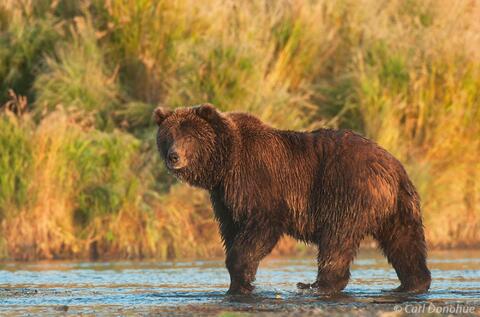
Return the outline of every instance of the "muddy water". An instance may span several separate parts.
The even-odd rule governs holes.
[[[335,296],[321,296],[308,291],[298,291],[295,286],[298,281],[311,282],[316,277],[315,261],[311,258],[269,258],[262,263],[258,271],[255,294],[247,297],[233,297],[225,295],[229,278],[222,259],[178,262],[157,262],[153,261],[4,263],[0,264],[0,315],[28,315],[35,316],[39,314],[92,315],[185,315],[240,316],[252,314],[274,315],[344,315],[397,314],[419,312],[466,313],[480,315],[480,250],[474,251],[436,251],[430,253],[429,265],[432,271],[433,282],[430,293],[419,295],[403,295],[384,291],[398,286],[398,281],[393,270],[379,253],[371,251],[361,252],[353,265],[351,281],[343,293]]]

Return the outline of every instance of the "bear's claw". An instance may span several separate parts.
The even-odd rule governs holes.
[[[245,285],[241,286],[233,286],[235,287],[230,286],[229,290],[227,291],[227,295],[247,295],[251,294],[254,288],[254,286],[250,285]]]
[[[297,288],[300,289],[308,289],[312,288],[312,284],[308,283],[304,283],[300,282],[298,283],[297,284]]]

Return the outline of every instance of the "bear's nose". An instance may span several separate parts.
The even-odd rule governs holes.
[[[169,152],[167,157],[168,161],[172,164],[174,164],[178,163],[179,159],[179,156],[177,152],[173,151],[171,152]]]

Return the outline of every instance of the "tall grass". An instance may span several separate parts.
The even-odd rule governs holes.
[[[46,52],[53,52],[55,43],[60,39],[60,30],[57,19],[48,11],[48,6],[42,5],[43,1],[33,2],[9,0],[4,0],[0,5],[0,103],[2,104],[8,100],[8,89],[14,89],[31,98],[33,97],[32,87],[36,72],[41,65],[43,56]]]
[[[73,107],[80,110],[84,110],[90,113],[95,113],[97,126],[101,128],[107,127],[111,117],[107,114],[118,102],[119,94],[114,71],[109,71],[104,61],[103,53],[98,46],[95,30],[89,17],[77,17],[69,29],[69,42],[59,43],[53,56],[46,56],[42,72],[35,78],[34,87],[36,94],[35,103],[38,111],[53,110],[59,105],[69,108]]]
[[[442,245],[468,244],[479,239],[479,219],[478,198],[476,193],[480,192],[480,187],[476,179],[480,166],[479,156],[480,128],[480,63],[478,48],[480,44],[478,16],[480,8],[465,2],[413,2],[408,6],[404,3],[386,9],[387,14],[378,18],[390,32],[372,32],[372,37],[359,52],[355,73],[358,79],[358,106],[363,117],[365,133],[397,155],[409,168],[423,196],[427,231],[429,240]]]
[[[28,186],[28,177],[32,167],[32,152],[31,145],[29,141],[29,134],[21,129],[15,119],[11,117],[2,116],[0,120],[0,146],[2,154],[0,161],[0,173],[2,176],[0,179],[0,219],[5,219],[12,215],[12,210],[25,206],[29,198],[27,194]]]
[[[9,256],[18,259],[114,256],[129,257],[143,257],[148,256],[171,257],[185,254],[196,245],[197,233],[206,234],[203,243],[193,255],[206,255],[221,250],[215,231],[215,226],[204,194],[183,187],[171,189],[173,194],[162,198],[147,190],[150,185],[136,176],[138,169],[138,141],[127,134],[117,131],[107,133],[96,130],[90,126],[83,126],[78,113],[69,113],[60,108],[43,118],[36,127],[29,116],[19,118],[8,112],[2,115],[2,129],[1,140],[2,158],[10,160],[1,163],[1,169],[6,172],[2,177],[2,234]],[[212,248],[211,241],[215,241],[217,246]]]
[[[251,112],[276,127],[290,129],[311,129],[321,127],[351,128],[373,139],[393,153],[404,163],[421,193],[428,241],[433,246],[464,246],[480,244],[480,186],[478,180],[480,170],[480,5],[470,1],[425,0],[259,1],[230,2],[217,0],[141,1],[21,1],[3,1],[0,8],[0,102],[9,102],[0,116],[0,253],[5,257],[24,259],[70,257],[183,257],[221,254],[221,250],[208,200],[204,192],[178,184],[166,173],[155,149],[155,130],[150,119],[152,110],[159,104],[173,108],[208,101],[225,111],[238,110]],[[287,241],[277,251],[281,253],[298,252],[297,245]],[[9,88],[28,99],[29,111],[25,111],[25,100],[6,93]]]

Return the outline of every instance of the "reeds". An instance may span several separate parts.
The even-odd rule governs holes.
[[[6,104],[0,117],[0,253],[2,257],[22,259],[86,257],[192,257],[221,254],[221,248],[206,193],[175,182],[164,170],[155,149],[155,129],[151,123],[151,112],[159,103],[173,108],[209,101],[226,111],[233,110],[249,111],[276,127],[291,129],[311,129],[325,126],[353,129],[373,139],[393,153],[404,163],[421,193],[428,241],[433,246],[460,246],[479,245],[480,236],[480,99],[480,5],[474,1],[423,0],[261,1],[180,0],[176,1],[7,1],[0,4],[0,104]],[[284,243],[280,253],[297,250],[293,243]]]

